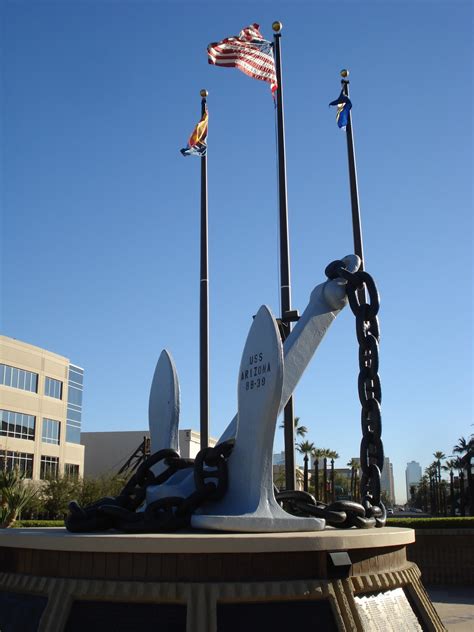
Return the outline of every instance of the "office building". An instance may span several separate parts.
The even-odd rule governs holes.
[[[282,451],[279,453],[274,453],[273,456],[273,465],[276,466],[284,466],[285,464],[285,453],[286,452]]]
[[[381,474],[381,491],[385,491],[390,502],[393,506],[396,502],[395,495],[394,480],[393,469],[393,465],[390,461],[389,457],[385,457],[383,470]]]
[[[85,449],[84,473],[86,477],[94,477],[115,475],[137,449],[150,435],[148,430],[139,430],[135,431],[87,432],[81,433],[81,442]],[[184,458],[194,458],[200,450],[200,433],[190,429],[179,430],[178,440],[180,456]],[[209,447],[217,445],[217,439],[209,438]]]
[[[414,486],[416,488],[419,484],[422,477],[422,469],[419,463],[414,461],[407,463],[405,473],[406,481],[406,485],[407,501],[410,502],[411,497],[410,488]]]
[[[32,345],[6,336],[0,336],[0,412],[1,418],[0,441],[0,468],[12,469],[16,467],[28,478],[37,480],[59,475],[83,476],[84,448],[80,443],[81,419],[82,415],[83,369],[71,363],[67,358]]]

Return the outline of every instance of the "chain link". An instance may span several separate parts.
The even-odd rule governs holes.
[[[382,527],[386,521],[386,511],[380,496],[381,473],[384,465],[384,451],[381,437],[382,433],[381,403],[382,399],[380,378],[378,374],[379,364],[379,350],[380,330],[378,318],[380,303],[378,291],[373,277],[365,271],[360,270],[353,273],[347,270],[342,261],[333,261],[326,269],[326,275],[331,279],[341,277],[347,281],[347,293],[349,304],[356,320],[356,334],[359,345],[359,363],[358,392],[361,405],[361,419],[362,437],[360,447],[360,465],[362,473],[360,483],[360,492],[366,520],[370,520],[371,526]]]
[[[72,532],[104,531],[111,528],[130,533],[152,533],[172,531],[188,527],[193,513],[206,501],[217,501],[223,497],[228,486],[227,460],[233,450],[234,440],[229,440],[211,448],[205,448],[199,452],[195,460],[181,458],[176,451],[167,449],[159,451],[145,460],[116,497],[105,497],[83,509],[75,500],[69,504],[69,512],[65,521],[67,529]],[[195,491],[185,498],[176,496],[161,498],[148,504],[143,511],[138,511],[145,501],[147,488],[162,484],[178,471],[187,468],[194,468]],[[156,476],[151,468],[162,460],[168,468]]]
[[[326,274],[329,279],[342,278],[347,281],[347,294],[350,307],[355,316],[356,326],[356,334],[359,345],[359,363],[358,392],[361,405],[361,417],[362,437],[360,447],[360,465],[362,473],[360,483],[361,503],[347,500],[341,500],[329,504],[316,501],[312,495],[306,492],[294,491],[275,492],[276,499],[287,511],[295,515],[324,518],[328,525],[340,528],[356,527],[361,528],[384,527],[386,520],[386,511],[380,497],[381,472],[384,464],[384,453],[382,439],[381,403],[382,399],[380,379],[378,374],[380,329],[377,315],[380,307],[379,295],[373,278],[366,271],[349,272],[341,260],[333,262],[326,267]],[[368,294],[369,302],[364,299]]]

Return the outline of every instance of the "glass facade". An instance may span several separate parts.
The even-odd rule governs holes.
[[[20,452],[0,450],[0,470],[12,471],[16,466],[21,474],[22,474],[27,478],[32,478],[33,468],[33,454]]]
[[[47,418],[43,418],[42,431],[42,442],[47,443],[58,445],[60,444],[60,423],[59,421]]]
[[[53,398],[62,399],[62,389],[63,383],[60,381],[49,377],[45,377],[45,381],[44,394]]]
[[[0,430],[0,435],[10,437],[30,440],[34,440],[35,436],[35,416],[20,413],[1,409],[0,414],[1,425]]]
[[[80,444],[80,439],[82,411],[83,378],[84,372],[82,368],[70,364],[68,379],[68,395],[67,416],[66,441],[72,443]]]
[[[53,478],[57,478],[59,469],[59,457],[41,456],[40,471],[40,479]]]
[[[4,364],[0,364],[0,384],[14,388],[18,388],[24,390],[37,393],[38,378],[38,374]]]

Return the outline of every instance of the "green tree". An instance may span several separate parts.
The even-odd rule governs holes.
[[[356,482],[360,466],[359,463],[359,459],[352,458],[346,465],[351,468],[350,494],[352,500],[355,500],[357,493],[357,486]]]
[[[460,455],[463,467],[467,473],[467,496],[469,507],[469,512],[472,517],[474,514],[474,489],[472,471],[472,461],[474,458],[474,435],[471,435],[468,441],[462,436],[458,439],[458,443],[453,448],[453,453]]]
[[[294,427],[295,445],[298,438],[303,439],[307,435],[308,431],[307,427],[303,425],[300,425],[300,417],[295,417],[294,420]],[[284,422],[282,422],[279,427],[284,430]]]
[[[442,495],[441,478],[441,461],[445,459],[446,455],[441,451],[436,451],[433,455],[436,460],[435,461],[434,465],[436,465],[435,484],[436,503],[437,507],[437,513],[440,514],[442,513],[443,499]]]
[[[315,490],[315,494],[317,499],[323,498],[326,503],[328,499],[327,463],[328,459],[335,459],[339,458],[339,454],[335,451],[327,448],[315,448],[312,452],[314,458],[318,460],[318,467],[322,460],[322,480],[319,480],[319,475],[318,478],[319,486],[322,491],[322,495],[318,492],[321,490]],[[334,481],[331,479],[332,491],[334,491]]]
[[[456,512],[456,508],[457,502],[454,485],[454,472],[456,469],[459,473],[462,469],[462,465],[460,457],[453,457],[447,460],[446,460],[444,465],[442,465],[442,470],[449,472],[450,482],[450,492],[449,496],[450,502],[450,513],[453,517]]]
[[[308,465],[309,455],[311,455],[314,449],[314,443],[307,441],[301,441],[297,446],[297,450],[304,455],[304,466],[303,483],[303,487],[304,491],[308,492]]]
[[[12,526],[21,511],[27,504],[37,493],[37,488],[25,479],[24,475],[20,473],[17,467],[12,469],[0,471],[0,528],[8,528]]]
[[[77,500],[82,507],[84,507],[108,496],[113,497],[119,495],[127,480],[125,477],[117,476],[104,476],[97,478],[83,478],[80,490],[79,497],[71,500]]]
[[[322,460],[324,457],[325,450],[321,448],[316,448],[316,447],[312,449],[312,454],[314,466],[314,477],[313,475],[314,483],[314,493],[317,501],[318,500],[323,497],[321,493],[322,480],[319,475],[319,471],[324,462]]]
[[[47,518],[52,520],[57,519],[63,519],[67,513],[69,502],[77,498],[81,492],[82,481],[62,476],[50,477],[45,480],[41,488],[40,495]]]

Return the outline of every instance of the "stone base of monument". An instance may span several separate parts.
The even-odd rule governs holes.
[[[0,536],[0,630],[61,632],[87,631],[156,630],[171,632],[293,632],[297,629],[330,631],[377,630],[445,630],[421,583],[419,568],[406,559],[406,546],[414,541],[414,530],[387,527],[379,530],[337,530],[329,528],[322,532],[255,534],[197,532],[149,535],[99,534],[72,534],[62,529],[23,529],[3,531]]]

